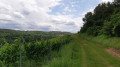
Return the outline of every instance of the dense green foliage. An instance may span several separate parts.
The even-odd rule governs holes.
[[[18,39],[16,40],[15,40],[14,44],[10,44],[6,42],[5,45],[0,48],[0,60],[4,63],[2,64],[6,64],[7,67],[10,65],[8,64],[13,64],[13,66],[18,59],[19,54],[20,50],[19,52],[19,46],[20,40]]]
[[[84,23],[83,27],[81,28],[80,33],[85,33],[89,35],[96,36],[100,35],[115,36],[120,37],[120,0],[115,0],[114,2],[110,3],[111,2],[106,3],[102,3],[97,6],[94,10],[94,12],[88,12],[83,19]]]
[[[25,40],[26,42],[30,42],[31,40],[32,39],[40,41],[41,39],[42,38],[47,39],[45,38],[49,39],[57,37],[60,35],[72,34],[68,32],[63,32],[53,31],[49,32],[37,31],[24,31],[14,30],[4,29],[0,29],[0,44],[4,44],[4,40],[5,40],[9,43],[13,43],[15,39],[19,38],[21,35]]]
[[[28,43],[26,42],[25,42],[24,38],[20,38],[16,40],[15,40],[13,44],[10,44],[5,41],[5,43],[0,49],[0,60],[2,65],[0,66],[7,66],[7,67],[11,66],[14,67],[12,66],[16,67],[16,63],[17,65],[17,67],[18,67],[19,57],[21,51],[22,53],[22,57],[23,59],[21,60],[26,60],[24,61],[29,60],[30,62],[30,67],[31,65],[31,61],[40,62],[42,62],[49,58],[51,58],[50,53],[51,55],[51,52],[55,51],[59,51],[59,50],[62,46],[63,45],[67,44],[67,42],[68,44],[70,40],[71,42],[71,36],[69,35],[65,35],[67,36],[63,36],[52,39],[46,40],[42,39],[41,41],[35,41],[33,38],[32,41]],[[20,45],[22,42],[22,49],[20,52]]]

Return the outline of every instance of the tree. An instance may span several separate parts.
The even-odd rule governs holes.
[[[101,31],[100,30],[100,34],[105,34],[103,35],[110,36],[110,37],[113,36],[115,35],[112,33],[112,30],[114,26],[112,22],[110,21],[105,21],[104,25]]]
[[[120,37],[120,21],[118,21],[114,26],[113,30],[113,34],[118,37]]]
[[[80,33],[87,33],[89,35],[97,36],[98,35],[104,32],[103,31],[104,30],[105,31],[107,29],[106,26],[104,27],[104,25],[107,25],[106,23],[109,23],[104,21],[109,21],[111,18],[111,16],[114,12],[114,5],[112,3],[108,2],[109,3],[102,3],[100,4],[95,8],[93,13],[91,12],[87,12],[89,13],[85,14],[85,17],[83,19],[84,23],[83,27],[81,27]],[[105,29],[102,30],[103,26],[104,28]]]
[[[113,4],[114,4],[115,7],[120,7],[120,0],[114,0]]]

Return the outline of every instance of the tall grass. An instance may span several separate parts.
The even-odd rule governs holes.
[[[60,51],[55,53],[54,55],[58,55],[52,59],[49,63],[42,66],[43,67],[119,67],[120,65],[119,61],[120,62],[117,58],[116,58],[110,55],[103,50],[103,48],[101,48],[95,45],[96,44],[94,39],[93,39],[94,37],[85,35],[81,36],[89,40],[94,40],[94,42],[85,40],[79,36],[78,35],[74,37],[73,40],[74,41],[72,41],[67,45],[66,45],[63,47],[62,48]]]
[[[70,45],[68,45],[70,46],[66,45],[61,49],[62,50],[58,52],[53,55],[57,55],[61,57],[57,57],[57,56],[53,58],[51,62],[49,64],[42,66],[45,67],[70,67],[68,65],[72,64],[70,62],[71,60],[69,60],[69,56],[71,49]],[[69,62],[68,62],[68,61],[69,61]]]
[[[62,48],[60,51],[55,54],[55,55],[59,55],[59,57],[55,57],[51,60],[49,64],[41,66],[44,67],[80,67],[81,65],[81,61],[80,61],[82,57],[81,56],[81,47],[75,42],[73,41],[75,40],[71,41],[68,45],[66,45],[63,47]]]
[[[88,34],[80,34],[81,37],[88,40],[98,43],[100,44],[98,45],[102,45],[106,48],[112,47],[113,48],[120,49],[120,38],[118,37],[108,37],[104,35],[101,35],[96,37],[87,35]]]

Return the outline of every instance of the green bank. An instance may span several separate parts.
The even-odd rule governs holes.
[[[120,66],[120,62],[119,64],[120,60],[119,59],[112,56],[106,52],[104,51],[104,47],[100,47],[96,45],[100,43],[96,43],[92,41],[89,41],[85,39],[78,35],[74,35],[73,38],[74,40],[72,41],[68,44],[63,47],[60,51],[56,53],[57,55],[58,53],[59,57],[55,57],[46,65],[41,66],[44,67],[118,67]]]

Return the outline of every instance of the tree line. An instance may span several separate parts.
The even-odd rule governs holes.
[[[50,32],[36,31],[22,31],[16,30],[4,29],[0,29],[0,44],[5,44],[3,43],[5,39],[8,43],[13,43],[15,39],[20,38],[18,37],[22,36],[26,42],[30,42],[32,38],[33,39],[39,41],[43,38],[45,39],[48,38],[46,39],[50,39],[60,36],[58,35],[63,35],[72,34],[68,32],[51,31]]]
[[[80,29],[79,33],[85,33],[89,35],[95,36],[104,35],[111,37],[117,36],[115,37],[120,37],[120,0],[114,0],[114,2],[110,3],[112,2],[105,3],[101,3],[95,8],[93,12],[88,12],[83,19],[84,23],[83,27],[81,27],[81,31]]]

